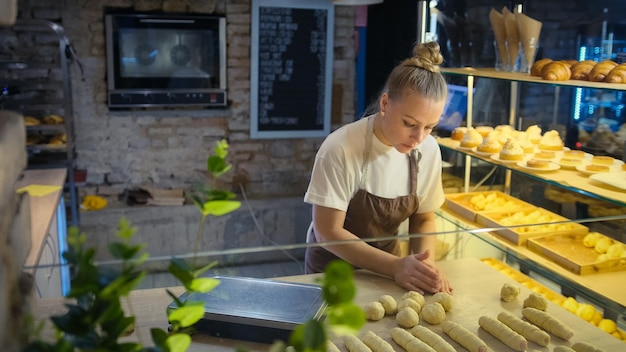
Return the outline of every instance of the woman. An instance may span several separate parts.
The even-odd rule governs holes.
[[[313,221],[307,235],[307,243],[352,240],[342,244],[307,247],[304,265],[307,273],[322,272],[327,263],[339,257],[357,267],[367,269],[392,278],[402,288],[422,292],[453,292],[450,284],[435,264],[434,255],[435,236],[421,236],[410,239],[411,254],[401,258],[397,239],[388,239],[376,241],[353,241],[359,238],[367,239],[397,236],[399,225],[408,218],[410,234],[436,233],[434,211],[442,205],[444,200],[441,178],[441,156],[438,144],[430,134],[439,121],[446,100],[447,86],[438,66],[443,61],[437,43],[417,44],[413,50],[414,56],[404,61],[393,69],[378,100],[375,114],[346,125],[329,135],[318,151],[304,202],[312,204]]]

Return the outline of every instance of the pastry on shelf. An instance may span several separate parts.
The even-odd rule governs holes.
[[[592,164],[605,165],[611,165],[613,164],[615,159],[613,157],[607,156],[601,156],[597,155],[599,156],[594,156],[591,158],[591,162]]]
[[[53,125],[58,124],[62,124],[64,123],[64,119],[62,116],[54,114],[52,114],[45,116],[42,120],[42,122],[45,124]]]
[[[526,164],[527,166],[533,168],[546,169],[550,167],[550,162],[545,160],[533,159],[531,159],[526,162]]]
[[[606,75],[605,82],[610,83],[626,83],[626,64],[619,64],[621,65],[616,66]]]
[[[42,122],[38,119],[32,116],[24,115],[23,117],[24,125],[27,126],[34,126],[42,124],[40,123]]]
[[[610,167],[606,165],[594,164],[590,164],[585,166],[585,170],[587,171],[594,172],[610,172]]]
[[[542,135],[542,130],[540,126],[538,125],[532,125],[528,127],[527,127],[525,131],[527,135],[528,138],[532,143],[537,144],[540,142]]]
[[[583,160],[581,159],[585,158],[585,152],[580,150],[568,150],[563,153],[563,157],[566,158],[574,159],[578,159]]]
[[[562,81],[569,80],[571,76],[571,72],[570,68],[567,64],[560,61],[552,61],[544,66],[542,69],[541,74],[542,79],[546,80],[555,81]]]
[[[451,139],[459,141],[463,139],[463,137],[467,131],[467,127],[456,127],[451,133]]]
[[[480,144],[482,143],[483,138],[481,134],[475,129],[471,127],[470,127],[464,135],[460,143],[460,146],[466,148],[471,148],[476,147]]]
[[[576,63],[576,64],[572,65],[571,70],[571,80],[578,80],[589,81],[589,74],[593,68],[597,63],[592,60],[587,60]]]
[[[491,126],[476,126],[475,128],[478,133],[483,137],[485,137],[495,129]]]
[[[572,66],[579,63],[579,62],[580,61],[571,59],[569,60],[558,60],[561,62],[565,64],[571,69]]]
[[[611,60],[603,60],[605,61],[598,62],[589,73],[589,81],[596,82],[604,82],[606,77],[611,70],[618,65],[618,64]]]
[[[492,133],[483,138],[482,142],[477,147],[477,152],[496,154],[501,150],[502,146],[499,141],[497,133]]]
[[[53,145],[61,145],[66,144],[67,137],[65,133],[61,133],[52,137],[48,142],[48,144]]]
[[[522,131],[514,131],[516,132],[512,134],[512,138],[520,145],[523,150],[525,154],[530,154],[534,152],[535,148],[535,144],[532,143],[526,132]]]
[[[543,150],[558,151],[562,151],[564,148],[564,143],[559,134],[557,130],[550,130],[545,133],[542,137],[539,143],[539,149]]]
[[[553,159],[557,156],[556,155],[554,151],[541,151],[539,152],[534,154],[534,158],[537,159],[541,159],[548,160]]]
[[[512,160],[521,161],[524,156],[524,150],[518,142],[517,140],[511,138],[506,141],[499,154],[499,158],[502,160]]]
[[[533,76],[541,77],[541,73],[544,66],[549,63],[553,61],[552,59],[548,58],[544,58],[542,59],[536,60],[532,66],[531,67],[530,74]]]

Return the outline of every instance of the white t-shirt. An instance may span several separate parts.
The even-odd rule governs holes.
[[[409,163],[407,155],[399,152],[393,147],[385,145],[372,134],[367,135],[367,125],[370,118],[363,118],[340,128],[329,135],[322,144],[317,153],[309,186],[304,198],[305,202],[347,212],[349,202],[359,189],[363,171],[364,150],[368,144],[366,138],[372,138],[365,185],[366,191],[379,197],[394,198],[407,195],[410,190]],[[445,199],[441,179],[442,160],[439,146],[434,137],[428,136],[417,148],[422,155],[419,165],[417,192],[420,203],[418,213],[432,212],[442,206]]]

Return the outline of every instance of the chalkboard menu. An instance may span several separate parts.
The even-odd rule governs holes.
[[[251,85],[251,138],[278,138],[323,137],[330,133],[332,80],[334,9],[331,0],[252,0]]]

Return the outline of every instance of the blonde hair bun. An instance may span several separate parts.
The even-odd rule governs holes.
[[[428,42],[426,43],[420,43],[414,46],[413,51],[413,57],[405,60],[405,64],[422,68],[435,73],[441,71],[439,66],[443,61],[443,56],[441,55],[440,48],[439,44],[435,42]]]

